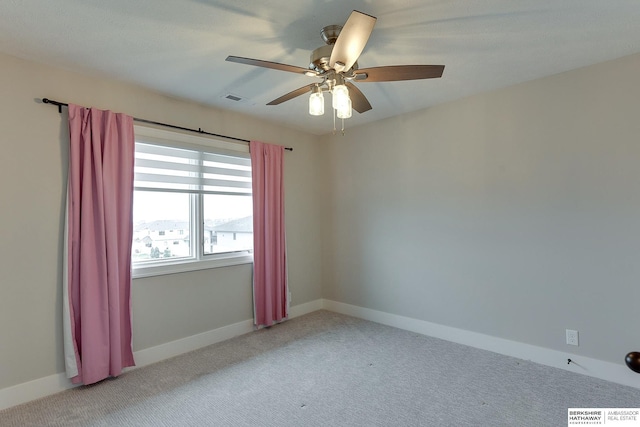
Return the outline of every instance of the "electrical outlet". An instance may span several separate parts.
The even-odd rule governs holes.
[[[567,345],[571,345],[578,346],[579,342],[578,332],[579,331],[566,329],[566,343]]]

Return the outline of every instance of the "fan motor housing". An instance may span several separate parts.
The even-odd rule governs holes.
[[[323,74],[330,70],[331,68],[329,64],[331,55],[334,45],[333,44],[329,45],[325,45],[318,48],[313,51],[310,56],[310,62],[309,69],[317,72]],[[357,61],[352,65],[352,70],[358,69]]]
[[[325,45],[318,48],[313,51],[310,56],[310,63],[309,68],[316,71],[320,73],[328,71],[330,68],[329,64],[331,55],[333,48],[333,44],[331,45]]]

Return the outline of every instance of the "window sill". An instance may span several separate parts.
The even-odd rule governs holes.
[[[218,256],[213,259],[197,260],[184,260],[172,262],[165,262],[160,265],[156,264],[140,265],[132,267],[132,279],[181,273],[185,272],[217,268],[245,264],[249,264],[253,262],[253,256],[245,254],[240,255],[234,254]]]

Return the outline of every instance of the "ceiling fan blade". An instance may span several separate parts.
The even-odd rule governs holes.
[[[315,85],[316,84],[310,84],[297,89],[286,94],[268,103],[267,105],[278,105],[284,102],[304,94],[310,92]]]
[[[373,16],[367,15],[354,9],[341,31],[336,41],[332,51],[329,64],[332,68],[336,69],[336,63],[339,63],[339,68],[344,67],[338,71],[349,70],[356,61],[362,52],[369,38],[377,19]]]
[[[346,86],[348,87],[349,93],[350,98],[352,102],[352,108],[359,113],[363,113],[367,111],[372,109],[372,107],[367,99],[363,93],[353,84],[349,82],[345,82]]]
[[[256,66],[278,70],[283,71],[301,74],[309,73],[309,69],[304,68],[290,65],[256,59],[233,56],[227,56],[226,61],[239,63],[243,64]]]
[[[398,65],[396,66],[389,66],[375,67],[357,70],[355,80],[361,82],[381,82],[438,78],[442,76],[445,65]]]

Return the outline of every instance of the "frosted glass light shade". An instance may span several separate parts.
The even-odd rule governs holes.
[[[309,102],[309,115],[319,116],[324,114],[324,98],[322,92],[315,92],[310,95]]]
[[[336,85],[332,90],[332,107],[337,110],[343,108],[350,101],[349,97],[348,88],[344,85]]]
[[[352,101],[348,98],[347,97],[347,102],[343,104],[341,104],[337,110],[337,117],[343,119],[350,118],[352,115]]]

